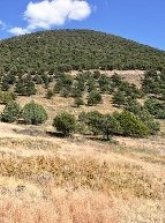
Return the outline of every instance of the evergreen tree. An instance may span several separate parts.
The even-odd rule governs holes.
[[[16,102],[9,102],[5,107],[2,113],[1,114],[1,121],[5,122],[9,122],[10,123],[16,121],[20,115],[21,108],[20,107]]]
[[[76,121],[74,115],[72,115],[66,112],[64,112],[56,116],[53,122],[53,126],[65,136],[69,136],[71,133],[75,131],[76,125]]]
[[[74,99],[76,100],[74,102],[77,107],[81,107],[79,106],[84,105],[84,102],[82,98],[78,97]]]
[[[88,105],[96,105],[100,103],[101,103],[102,99],[101,95],[98,91],[94,90],[95,91],[91,91],[89,94],[88,99]]]
[[[22,117],[28,125],[29,124],[36,125],[41,124],[47,120],[47,115],[46,111],[43,107],[42,105],[37,104],[34,101],[30,102],[31,103],[25,105],[23,109],[22,116]]]

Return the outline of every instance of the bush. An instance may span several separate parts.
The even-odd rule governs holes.
[[[82,98],[77,97],[76,99],[75,97],[75,102],[74,102],[77,107],[81,107],[79,106],[84,105],[84,102]]]
[[[53,122],[53,126],[57,129],[57,131],[63,132],[61,133],[65,136],[69,136],[70,134],[71,133],[75,131],[76,125],[76,120],[74,116],[75,115],[72,115],[66,112],[64,112],[56,116]]]
[[[155,121],[153,117],[146,109],[142,108],[137,114],[137,115],[145,124],[149,129],[150,133],[151,134],[155,135],[160,129],[160,125],[159,122]]]
[[[36,84],[32,82],[34,81],[28,80],[24,80],[24,81],[20,79],[16,84],[15,88],[15,92],[19,95],[22,96],[28,96],[35,95],[37,90],[36,91],[35,85]]]
[[[26,123],[29,124],[36,125],[41,124],[47,120],[47,114],[45,110],[42,105],[37,104],[32,101],[31,103],[25,105],[23,109],[22,116]]]
[[[91,75],[88,79],[87,84],[87,88],[88,92],[96,91],[96,81]]]
[[[159,122],[155,121],[153,117],[149,112],[146,108],[145,110],[146,105],[145,107],[142,106],[134,100],[130,100],[128,105],[126,109],[127,109],[127,111],[134,113],[140,120],[144,122],[144,123],[148,128],[150,132],[150,134],[155,134],[160,130],[160,126]]]
[[[61,93],[59,94],[63,97],[69,97],[71,92],[72,87],[73,79],[70,75],[66,75],[62,73],[56,80],[56,82],[54,88],[54,93],[56,94]]]
[[[70,95],[70,91],[69,90],[64,88],[64,89],[61,90],[60,95],[62,97],[68,98]]]
[[[94,135],[99,135],[97,134],[101,133],[101,125],[103,117],[103,115],[97,111],[93,111],[93,112],[86,113],[84,116],[82,112],[81,115],[82,120],[84,117],[84,122],[86,123],[93,134]]]
[[[13,99],[14,101],[16,97],[15,94],[14,94],[11,92],[4,92],[0,91],[0,104],[8,104],[8,103],[13,101]]]
[[[133,84],[129,84],[128,82],[124,81],[120,84],[119,89],[119,90],[124,92],[126,97],[139,98],[140,98],[144,95],[142,95],[142,91],[141,91],[135,87],[137,86]]]
[[[20,114],[21,109],[19,105],[15,102],[11,102],[7,104],[4,109],[1,115],[1,121],[6,122],[12,123],[13,122],[17,120]]]
[[[121,76],[115,73],[111,78],[111,79],[113,83],[114,88],[115,87],[119,86],[122,82],[122,80]]]
[[[145,107],[150,113],[151,114],[156,118],[161,119],[165,119],[165,103],[161,103],[159,100],[153,99],[149,99],[145,101],[145,105],[144,105]]]
[[[100,127],[101,125],[101,130],[103,134],[106,138],[108,140],[110,140],[114,134],[115,134],[119,133],[121,128],[120,125],[119,121],[114,117],[111,115],[105,115],[102,121]]]
[[[123,111],[121,114],[117,113],[114,115],[120,123],[120,127],[121,125],[123,135],[128,136],[142,136],[140,137],[146,136],[150,134],[150,130],[149,129],[141,119],[140,119],[132,113],[131,113],[127,111]]]
[[[2,78],[1,89],[3,91],[7,91],[10,87],[10,86],[7,79],[6,80],[6,76],[4,76],[3,80]]]
[[[98,91],[94,90],[90,92],[88,98],[88,105],[94,105],[99,104],[102,100],[102,99],[101,95]]]
[[[131,97],[129,101],[128,99],[128,103],[126,107],[126,110],[135,114],[136,115],[144,108],[135,100],[137,99],[132,99]]]
[[[127,97],[126,99],[125,95],[123,91],[118,91],[114,93],[112,100],[113,104],[120,106],[122,105],[126,105],[127,103]]]
[[[77,81],[75,81],[71,90],[71,96],[76,98],[77,97],[82,97],[83,92],[85,87],[83,82]]]
[[[49,99],[51,99],[52,98],[54,94],[52,90],[50,89],[48,89],[46,94],[46,98]]]

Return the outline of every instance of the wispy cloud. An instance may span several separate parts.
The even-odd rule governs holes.
[[[9,31],[11,34],[16,35],[23,35],[28,33],[30,32],[26,29],[19,27],[12,27],[14,28],[10,28]]]
[[[14,27],[9,30],[9,32],[15,35],[20,35],[31,32],[37,29],[49,29],[54,26],[59,26],[63,25],[69,20],[81,21],[87,18],[91,13],[91,8],[89,4],[86,0],[44,0],[36,3],[32,2],[30,2],[27,6],[26,10],[24,13],[24,19],[27,23],[27,27]]]

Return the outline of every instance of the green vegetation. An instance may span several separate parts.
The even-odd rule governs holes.
[[[102,122],[101,123],[101,131],[103,135],[106,139],[106,140],[110,140],[113,135],[121,132],[121,127],[120,122],[116,119],[114,115],[105,115],[103,118]]]
[[[141,136],[141,137],[149,135],[150,132],[149,129],[141,119],[134,115],[134,114],[127,111],[123,111],[122,113],[114,113],[114,117],[119,121],[122,131],[122,134],[125,136]]]
[[[112,99],[113,104],[120,106],[122,105],[126,105],[127,103],[127,98],[125,96],[124,92],[123,92],[119,90],[115,92]]]
[[[100,103],[101,103],[102,99],[102,98],[101,94],[97,91],[96,90],[92,90],[89,94],[88,97],[88,105],[92,106],[90,105],[96,105]]]
[[[93,135],[97,135],[101,133],[101,124],[103,119],[103,115],[97,111],[92,111],[94,112],[85,113],[81,113],[79,117],[80,122],[85,123],[88,127],[90,131],[91,131]]]
[[[53,96],[54,95],[53,90],[49,89],[48,89],[46,94],[46,98],[49,99],[51,99]]]
[[[53,125],[60,133],[61,131],[64,136],[69,136],[70,134],[71,133],[75,131],[76,125],[76,120],[74,116],[66,112],[64,112],[60,114],[55,117],[53,123]]]
[[[54,31],[40,32],[1,41],[0,48],[0,89],[0,103],[6,105],[4,110],[1,115],[1,120],[8,122],[15,122],[18,118],[17,114],[21,114],[26,123],[35,125],[41,124],[47,120],[47,115],[45,110],[42,106],[32,102],[24,106],[23,110],[20,112],[15,101],[16,96],[30,96],[36,94],[38,84],[45,88],[45,98],[50,99],[56,95],[67,98],[71,96],[74,100],[75,109],[83,105],[83,107],[96,105],[102,103],[105,96],[111,95],[113,106],[118,107],[120,113],[108,114],[104,115],[97,112],[91,112],[79,115],[77,122],[73,115],[66,113],[61,113],[54,119],[53,126],[64,135],[67,136],[73,132],[78,128],[82,132],[87,132],[94,135],[100,135],[109,140],[114,135],[134,136],[143,137],[152,134],[157,134],[160,128],[159,123],[154,119],[164,119],[165,117],[165,52],[161,51],[118,37],[98,32],[83,30],[65,30],[61,31]],[[130,69],[136,69],[147,70],[140,89],[124,80],[119,74],[115,73],[112,77],[100,71],[110,69],[117,69],[121,70]],[[69,70],[79,70],[76,75],[67,73]],[[141,97],[145,101],[144,105],[137,103]],[[90,111],[91,108],[85,108]],[[89,69],[96,69],[92,71]]]
[[[99,73],[99,71],[91,72],[90,70],[85,72],[80,72],[75,76],[73,76],[60,72],[57,78],[55,78],[53,85],[50,85],[46,92],[46,98],[50,99],[52,96],[57,95],[64,97],[74,97],[74,106],[79,107],[82,105],[91,106],[96,105],[102,102],[102,95],[112,95],[112,101],[114,106],[118,106],[124,111],[120,113],[115,113],[112,115],[108,114],[104,115],[99,113],[98,111],[81,114],[78,121],[71,115],[67,113],[63,113],[56,117],[54,121],[53,126],[64,135],[67,136],[78,128],[81,134],[89,133],[95,135],[101,135],[108,140],[114,135],[118,135],[138,137],[144,137],[150,134],[156,134],[160,129],[159,123],[153,119],[156,118],[160,118],[164,119],[164,103],[162,98],[158,99],[146,99],[144,106],[140,105],[137,99],[147,96],[149,98],[147,94],[146,95],[134,85],[124,81],[117,73],[111,77]],[[22,117],[27,124],[33,124],[35,125],[43,123],[48,118],[45,111],[39,104],[38,106],[33,102],[24,107],[22,113]],[[32,83],[32,78],[28,75],[20,79],[26,81],[24,82],[17,82],[16,87],[18,91],[18,85],[21,86],[20,93],[24,95],[24,92],[29,92],[33,93],[33,88],[28,90],[20,85],[24,83],[27,87],[26,83]],[[5,104],[15,99],[15,94],[4,91],[1,91],[0,95],[1,103]],[[43,83],[46,85],[50,80],[46,82],[47,78],[45,73]],[[154,97],[159,97],[159,95],[154,94]],[[143,88],[145,82],[144,79]]]
[[[159,119],[165,119],[165,102],[162,102],[156,99],[151,98],[145,101],[145,107],[150,113],[151,114],[156,118]]]
[[[1,121],[6,122],[7,122],[11,123],[15,121],[19,118],[21,109],[19,105],[15,102],[9,102],[5,107],[2,113],[1,114]]]
[[[153,117],[150,113],[146,108],[146,106],[142,106],[135,100],[130,100],[127,106],[126,105],[126,110],[133,113],[134,114],[145,123],[145,124],[148,128],[150,132],[150,134],[154,134],[153,135],[157,134],[157,133],[160,129],[160,127],[159,122],[155,121]]]
[[[137,116],[130,112],[126,111],[120,112],[122,113],[114,112],[113,114],[109,114],[103,115],[97,111],[86,113],[81,113],[79,117],[79,121],[86,124],[91,132],[95,135],[102,135],[106,140],[110,140],[111,139],[113,135],[118,135],[138,137],[143,137],[147,136],[151,133],[149,128],[144,121],[143,121]]]
[[[19,79],[17,83],[16,84],[15,91],[18,95],[23,96],[30,96],[35,94],[36,92],[35,84],[32,80],[30,75],[29,75],[24,79]]]
[[[14,93],[13,95],[13,93],[8,91],[9,92],[0,91],[0,104],[7,104],[12,101],[15,100],[16,97]]]
[[[40,32],[13,38],[7,40],[1,41],[0,50],[0,70],[4,71],[21,72],[31,72],[36,71],[40,73],[45,73],[42,71],[49,71],[50,74],[54,73],[57,67],[59,71],[67,71],[73,69],[89,69],[93,68],[112,69],[148,69],[152,68],[160,70],[165,66],[165,54],[164,52],[129,40],[116,36],[94,31],[84,30],[62,30],[60,31],[52,31]]]
[[[22,118],[24,119],[25,123],[35,125],[41,124],[47,120],[47,114],[45,110],[42,105],[37,104],[32,101],[31,103],[25,105],[22,112]]]
[[[78,97],[76,97],[75,100],[75,102],[74,102],[77,107],[81,107],[79,106],[84,105],[84,102],[82,98]]]
[[[146,94],[151,94],[156,97],[157,97],[162,100],[165,101],[165,70],[158,71],[154,70],[150,70],[145,73],[145,78],[143,82],[143,89]]]

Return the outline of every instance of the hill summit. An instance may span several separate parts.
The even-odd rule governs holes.
[[[59,30],[55,31],[50,31],[38,32],[22,36],[11,38],[0,42],[0,71],[2,72],[12,70],[23,72],[32,70],[39,71],[48,71],[51,69],[61,68],[65,70],[92,69],[106,69],[110,70],[115,69],[122,70],[137,69],[146,70],[151,68],[160,70],[165,67],[165,52],[151,47],[147,46],[116,36],[99,32],[87,30]]]

